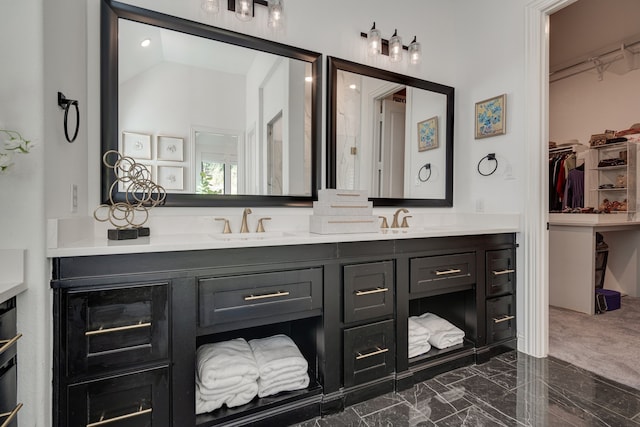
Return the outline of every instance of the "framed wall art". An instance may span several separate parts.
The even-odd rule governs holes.
[[[157,166],[157,183],[161,186],[166,190],[184,190],[184,167],[166,166]]]
[[[504,134],[506,133],[506,93],[498,96],[475,103],[475,139],[484,138]]]
[[[418,151],[420,152],[428,150],[437,148],[439,144],[438,137],[438,120],[437,115],[433,117],[422,121],[417,124],[418,136]]]
[[[184,161],[184,148],[183,139],[178,137],[164,136],[157,136],[157,160],[178,161]]]
[[[151,160],[151,135],[129,132],[122,132],[122,155],[138,159],[144,159]]]

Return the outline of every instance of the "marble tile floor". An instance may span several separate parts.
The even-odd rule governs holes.
[[[341,413],[306,421],[296,427],[389,426],[397,427],[414,426],[542,426],[546,427],[559,426],[640,426],[640,391],[612,381],[555,358],[537,359],[515,351],[499,355],[483,365],[473,365],[442,374],[402,392],[391,393],[348,407]]]

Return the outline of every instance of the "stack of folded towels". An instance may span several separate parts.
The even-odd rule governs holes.
[[[303,389],[309,385],[308,364],[296,345],[288,336],[281,334],[272,337],[250,340],[249,344],[253,352],[259,370],[258,389],[258,396],[263,397],[276,394],[282,391],[289,391]]]
[[[196,388],[196,414],[211,412],[225,404],[231,408],[249,403],[255,396],[264,397],[284,391],[291,391],[306,388],[310,380],[307,372],[308,364],[293,341],[285,335],[276,335],[271,337],[247,341],[242,338],[200,346],[197,351]]]
[[[428,352],[432,346],[441,349],[447,348],[462,343],[465,335],[464,331],[456,327],[448,321],[432,313],[425,313],[419,316],[411,316],[408,320],[409,339],[408,346],[408,358],[415,357],[421,354]]]
[[[219,408],[224,404],[230,407],[240,406],[249,402],[255,397],[258,391],[257,380],[259,376],[259,370],[251,350],[245,339],[238,338],[232,340],[210,344],[201,345],[197,350],[196,389],[196,414],[207,413]]]

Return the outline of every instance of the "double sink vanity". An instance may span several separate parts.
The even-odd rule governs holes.
[[[114,423],[141,426],[287,425],[342,410],[348,405],[394,390],[404,390],[429,377],[460,366],[487,361],[494,354],[516,346],[516,234],[520,228],[518,216],[427,212],[421,208],[453,206],[453,134],[454,88],[336,58],[327,57],[327,159],[321,159],[323,55],[114,1],[101,1],[101,152],[114,150],[138,157],[162,181],[165,173],[180,170],[180,180],[169,180],[164,207],[155,207],[147,222],[152,235],[128,241],[107,240],[107,226],[86,218],[58,219],[49,223],[48,256],[51,260],[54,318],[53,426],[100,426]],[[245,405],[195,415],[196,353],[201,346],[239,338],[250,340],[279,334],[290,336],[308,364],[309,385],[303,389],[254,399]],[[241,78],[247,84],[234,90],[235,97],[213,106],[197,104],[203,115],[176,125],[177,114],[160,123],[152,120],[176,109],[174,98],[160,99],[160,95],[186,82],[176,79],[153,86],[155,76],[144,74],[134,61],[139,55],[126,43],[139,40],[148,29],[161,33],[167,49],[185,40],[195,52],[205,42],[234,51],[230,56],[254,55],[255,69]],[[319,192],[325,163],[327,187],[367,190],[376,215],[392,225],[369,233],[310,234],[310,209]],[[440,316],[464,332],[463,343],[408,358],[408,318],[429,312]],[[237,138],[237,151],[226,151],[221,169],[238,178],[216,190],[199,180],[206,169],[208,151],[223,150],[224,144],[212,149],[205,141],[221,128],[238,130],[224,137]],[[402,106],[403,125],[395,129],[406,137],[393,145],[368,145],[365,141],[383,141],[371,132],[389,125],[364,116],[389,106]],[[102,201],[127,202],[127,190],[118,184],[114,168],[101,167]],[[436,118],[440,140],[428,151],[416,151],[416,124]],[[247,103],[231,116],[244,118],[244,122],[203,123],[221,117],[242,99]],[[128,101],[145,102],[142,87],[152,87],[153,103],[136,105],[153,121],[143,121]],[[272,152],[272,127],[282,126],[283,140]],[[167,213],[171,208],[209,208],[201,214]],[[202,93],[219,102],[220,88],[197,87]],[[150,135],[137,134],[139,145],[125,145],[133,130],[144,130]],[[373,155],[381,152],[396,159],[394,165]],[[285,92],[287,101],[266,96]],[[226,57],[208,52],[199,58]],[[168,132],[179,138],[159,139]],[[155,137],[158,148],[147,148]],[[160,153],[171,142],[171,153]],[[287,77],[273,83],[271,76]]]

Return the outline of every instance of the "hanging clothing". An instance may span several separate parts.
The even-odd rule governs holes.
[[[563,208],[573,208],[584,207],[584,166],[583,165],[569,171],[565,188],[565,192],[563,200]]]

